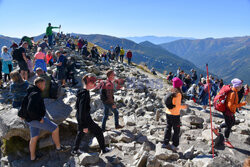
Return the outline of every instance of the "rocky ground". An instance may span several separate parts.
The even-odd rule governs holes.
[[[201,106],[190,101],[185,101],[189,108],[181,111],[181,123],[182,121],[179,151],[175,153],[169,150],[161,148],[161,143],[163,139],[166,120],[165,109],[162,100],[171,86],[161,79],[162,75],[156,76],[134,66],[130,66],[113,62],[109,64],[103,63],[96,65],[90,60],[84,59],[73,52],[72,54],[76,59],[81,68],[77,70],[77,78],[79,81],[82,76],[87,73],[95,73],[99,79],[105,79],[105,71],[111,68],[115,70],[117,77],[126,80],[124,88],[115,92],[115,99],[119,111],[120,123],[126,126],[120,130],[115,130],[112,112],[107,123],[108,131],[104,133],[106,145],[112,148],[111,152],[101,155],[97,141],[91,134],[87,134],[82,141],[81,148],[87,152],[77,157],[70,156],[70,152],[62,153],[56,152],[49,134],[46,131],[41,134],[42,137],[38,145],[39,151],[44,154],[43,158],[39,161],[32,163],[29,159],[28,145],[29,135],[29,130],[26,124],[16,116],[17,110],[11,109],[10,100],[10,96],[7,88],[2,91],[0,97],[0,136],[2,139],[2,148],[8,148],[10,151],[2,149],[1,166],[25,167],[28,166],[37,167],[44,166],[49,167],[62,166],[66,167],[89,166],[102,166],[110,167],[115,166],[134,167],[175,167],[179,166],[192,167],[201,167],[199,166],[215,167],[242,166],[243,162],[250,154],[250,113],[249,115],[250,106],[244,107],[240,112],[236,114],[237,124],[233,129],[230,139],[235,148],[231,149],[223,146],[217,146],[215,150],[215,159],[212,158],[211,149],[211,143],[210,118],[209,111],[203,113]],[[45,99],[46,106],[48,111],[48,117],[60,125],[60,134],[63,144],[72,146],[76,133],[76,124],[74,104],[76,99],[75,93],[81,85],[80,83],[74,87],[68,87],[63,90],[60,98],[56,100]],[[91,105],[92,117],[100,126],[103,113],[103,107],[100,97],[99,91],[91,91]],[[217,112],[212,108],[213,114],[213,124],[218,125],[223,122],[223,117],[221,113]],[[55,51],[60,46],[55,46]],[[56,70],[52,68],[48,71]]]

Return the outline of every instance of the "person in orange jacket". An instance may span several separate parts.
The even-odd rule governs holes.
[[[238,93],[237,93],[242,87],[242,82],[240,79],[236,78],[231,81],[232,85],[233,85],[231,89],[232,91],[227,95],[226,104],[226,108],[227,108],[225,112],[223,112],[223,114],[225,121],[224,123],[220,125],[219,130],[220,132],[221,130],[221,128],[226,128],[224,132],[225,139],[224,144],[227,146],[232,148],[233,147],[231,143],[229,142],[228,138],[229,138],[232,126],[234,126],[235,122],[235,113],[237,108],[241,108],[243,106],[247,104],[247,102],[238,103]]]
[[[176,77],[172,79],[173,85],[173,89],[171,90],[175,95],[172,100],[173,105],[175,105],[175,107],[171,109],[166,108],[167,126],[165,132],[164,139],[163,143],[162,148],[167,148],[177,152],[178,149],[179,142],[180,124],[180,110],[182,109],[186,109],[187,107],[187,105],[182,105],[181,103],[182,97],[182,93],[181,88],[183,84],[183,82],[178,78]],[[174,133],[172,137],[173,145],[171,145],[169,144],[171,137],[171,133],[173,127]]]

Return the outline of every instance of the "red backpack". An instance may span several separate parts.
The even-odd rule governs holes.
[[[215,96],[214,101],[214,108],[219,111],[221,112],[225,112],[226,110],[226,99],[229,92],[231,92],[231,88],[230,85],[226,85],[222,87],[217,95]]]

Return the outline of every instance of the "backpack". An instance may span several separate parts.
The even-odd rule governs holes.
[[[107,92],[105,86],[106,86],[106,82],[103,82],[100,87],[100,97],[102,101],[102,102],[106,102],[107,100]]]
[[[36,92],[32,93],[34,92],[31,93],[26,95],[25,96],[22,102],[20,109],[18,111],[18,116],[26,120],[27,121],[29,121],[29,116],[28,111],[27,107],[28,109],[29,97],[31,96]]]
[[[170,92],[168,93],[167,94],[164,98],[164,102],[167,108],[169,109],[173,109],[175,106],[175,104],[174,106],[172,102],[173,98],[174,96],[175,98],[175,93]]]
[[[230,85],[225,85],[225,87],[224,85],[216,96],[215,95],[214,102],[214,108],[219,111],[221,112],[225,112],[226,110],[226,100],[228,93],[232,92],[231,91],[231,89]]]
[[[59,84],[55,81],[53,77],[51,75],[51,80],[49,94],[50,98],[55,99],[57,99],[59,97],[61,90],[61,86],[59,86]]]
[[[19,61],[20,59],[20,52],[19,48],[15,48],[17,49],[14,49],[12,54],[13,60]]]

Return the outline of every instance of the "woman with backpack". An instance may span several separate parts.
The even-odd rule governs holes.
[[[241,90],[242,86],[242,82],[240,79],[236,78],[231,81],[231,82],[233,86],[232,86],[230,91],[228,92],[225,105],[226,105],[226,109],[223,113],[223,114],[225,121],[223,124],[221,124],[218,130],[221,131],[221,128],[226,128],[224,132],[225,139],[224,144],[229,147],[232,148],[233,148],[232,144],[229,142],[228,138],[229,138],[232,126],[235,124],[235,115],[234,115],[237,109],[247,104],[247,102],[245,101],[241,103],[238,102],[238,92]]]
[[[182,97],[182,93],[181,88],[183,84],[183,82],[178,78],[176,77],[172,80],[173,84],[173,89],[170,91],[175,94],[172,100],[172,104],[174,105],[174,108],[170,109],[167,108],[166,110],[167,126],[165,132],[164,139],[163,143],[162,148],[167,148],[177,152],[179,143],[180,123],[180,110],[182,109],[186,109],[187,107],[187,105],[182,105],[181,103]],[[169,144],[171,137],[171,132],[173,128],[174,132],[174,133],[172,137],[173,145],[171,145]]]
[[[78,125],[77,135],[75,140],[74,147],[71,153],[72,155],[76,155],[84,153],[79,149],[79,148],[81,141],[82,138],[84,134],[89,132],[93,133],[97,140],[102,151],[102,153],[106,153],[110,151],[110,149],[105,147],[105,142],[102,130],[92,119],[90,113],[90,108],[91,110],[90,103],[90,95],[89,90],[90,90],[96,87],[96,78],[93,76],[89,75],[85,75],[82,79],[83,88],[78,90],[77,93],[77,98],[75,107],[77,111],[76,114]]]

